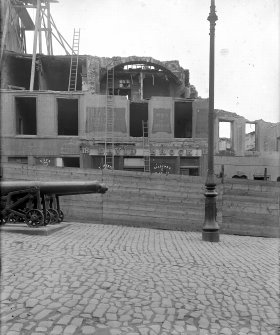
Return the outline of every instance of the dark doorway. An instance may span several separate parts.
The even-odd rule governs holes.
[[[148,104],[146,103],[132,103],[134,102],[130,103],[130,136],[135,137],[142,137],[143,135],[143,130],[142,121],[147,122],[148,120]]]
[[[192,136],[192,103],[190,102],[175,102],[174,121],[174,137],[177,138],[191,138]]]
[[[77,136],[78,134],[78,99],[65,99],[59,98],[57,100],[58,122],[58,135],[64,135]]]
[[[80,165],[80,161],[79,157],[64,157],[62,158],[63,162],[63,166],[66,167],[78,167],[79,169]]]
[[[15,99],[16,115],[16,133],[19,135],[36,135],[37,133],[36,110],[36,98],[32,97],[16,97]]]

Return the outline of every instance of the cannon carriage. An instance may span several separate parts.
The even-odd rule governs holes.
[[[3,181],[0,183],[1,191],[1,224],[20,222],[25,222],[30,227],[38,227],[45,226],[49,224],[57,224],[62,222],[64,218],[64,214],[60,207],[59,197],[65,195],[98,193],[102,194],[107,191],[107,187],[104,185],[96,181],[54,181],[50,182],[36,181]]]

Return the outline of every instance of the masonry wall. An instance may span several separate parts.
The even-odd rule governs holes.
[[[95,194],[88,195],[66,196],[61,198],[61,204],[67,221],[75,221],[125,225],[188,231],[201,231],[204,219],[204,178],[187,176],[150,174],[138,172],[91,170],[83,169],[34,167],[21,165],[3,164],[3,175],[5,179],[42,180],[65,180],[69,179],[82,180],[97,180],[106,184],[110,188],[105,195]],[[237,180],[228,179],[224,184],[218,184],[217,210],[217,220],[220,226],[220,233],[258,236],[275,237],[279,236],[279,205],[280,183],[259,181]]]
[[[279,205],[280,187],[280,183],[274,182],[242,180],[231,180],[233,179],[225,181],[227,182],[219,187],[222,189],[222,214],[223,216],[222,231],[231,234],[271,237],[280,237]]]

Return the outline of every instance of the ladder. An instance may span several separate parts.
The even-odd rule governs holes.
[[[142,120],[143,138],[143,148],[144,166],[144,172],[150,172],[150,144],[149,137],[148,122]]]
[[[79,53],[80,33],[80,29],[76,30],[74,29],[73,39],[72,50],[71,60],[69,77],[68,90],[69,91],[76,91],[77,81],[78,62],[79,60]]]
[[[106,115],[105,136],[105,163],[104,168],[110,169],[114,170],[114,66],[110,67],[107,67],[107,76],[106,99]]]

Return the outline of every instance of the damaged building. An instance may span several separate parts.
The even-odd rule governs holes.
[[[34,86],[30,89],[32,66],[32,55],[26,53],[22,43],[5,43],[1,55],[1,128],[2,162],[90,169],[112,168],[118,170],[140,171],[152,173],[181,174],[195,176],[206,176],[207,168],[208,108],[208,99],[199,98],[195,87],[191,84],[189,70],[182,68],[177,60],[162,61],[149,57],[134,56],[109,58],[84,55],[76,55],[75,72],[75,87],[71,88],[73,61],[73,55],[60,56],[36,54],[33,76]],[[251,122],[236,114],[220,110],[215,110],[215,172],[218,177],[222,173],[227,177],[242,177],[252,179],[266,178],[275,181],[279,177],[280,125],[265,122],[261,120]],[[19,28],[35,29],[26,12],[15,10],[14,15],[18,15]],[[221,134],[221,128],[228,128],[227,135]],[[2,29],[1,35],[8,34]]]

